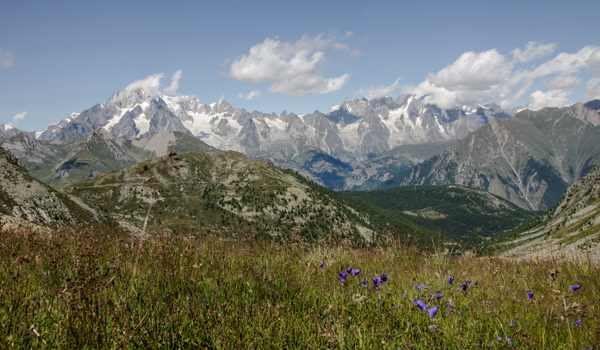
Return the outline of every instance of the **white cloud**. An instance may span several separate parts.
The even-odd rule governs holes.
[[[586,89],[587,99],[589,100],[600,99],[600,76],[598,76],[590,79],[586,84]]]
[[[0,68],[7,68],[13,65],[14,63],[15,56],[14,52],[1,49],[0,50]]]
[[[164,75],[163,73],[157,73],[149,76],[144,79],[135,81],[126,86],[124,90],[128,91],[132,91],[140,89],[144,91],[148,94],[152,96],[158,96],[160,93],[160,81]]]
[[[254,98],[258,97],[261,95],[261,91],[259,90],[252,90],[247,94],[239,93],[238,96],[240,98],[247,99],[245,100],[250,100]]]
[[[434,103],[446,108],[465,104],[469,105],[484,102],[506,93],[506,87],[511,71],[511,64],[497,50],[493,49],[479,53],[473,52],[463,53],[455,62],[435,74],[430,74],[427,79],[411,91],[417,95],[424,96],[427,102]]]
[[[547,84],[546,82],[546,87],[549,89],[566,89],[575,87],[581,85],[582,81],[578,77],[574,76],[558,76],[550,80]]]
[[[530,41],[524,49],[516,48],[509,54],[505,55],[494,49],[481,52],[465,52],[454,62],[436,73],[429,74],[426,80],[416,86],[410,87],[404,91],[424,98],[426,102],[434,103],[447,108],[465,104],[470,105],[495,101],[505,108],[510,108],[525,104],[531,107],[538,107],[545,103],[549,106],[557,106],[569,103],[573,90],[582,84],[581,76],[600,68],[600,46],[587,46],[574,53],[562,52],[551,58],[542,60],[556,50],[555,44],[540,44]],[[588,91],[596,91],[593,83],[589,83]]]
[[[181,77],[182,73],[181,69],[179,69],[172,75],[171,80],[171,84],[163,90],[165,94],[171,95],[175,95],[179,86],[179,81]]]
[[[570,96],[570,92],[565,90],[551,90],[545,91],[537,90],[531,94],[532,102],[528,104],[528,108],[532,110],[538,110],[545,107],[561,107],[567,104]]]
[[[555,43],[545,44],[540,44],[534,41],[530,41],[523,50],[519,48],[514,49],[511,53],[512,53],[514,62],[528,62],[540,58],[544,57],[550,54],[555,51],[556,47]]]
[[[376,87],[364,88],[359,89],[355,94],[367,97],[368,98],[377,98],[382,97],[389,96],[399,87],[399,83],[402,78],[400,77],[394,81],[391,85],[385,86]]]
[[[15,123],[19,121],[24,119],[27,113],[26,111],[22,111],[22,112],[15,114],[12,118],[12,122]]]
[[[237,80],[258,83],[270,83],[269,92],[297,96],[331,92],[343,88],[350,74],[344,74],[340,76],[331,78],[325,78],[320,68],[326,62],[324,50],[330,48],[347,49],[352,50],[348,47],[344,48],[344,44],[334,43],[334,38],[320,34],[314,37],[303,36],[300,40],[290,43],[268,38],[261,43],[251,47],[248,54],[243,55],[232,62],[228,76]]]
[[[144,91],[148,95],[156,97],[163,93],[171,95],[175,95],[179,86],[179,81],[182,75],[182,70],[177,70],[172,76],[170,85],[166,87],[161,90],[161,81],[164,76],[164,73],[156,73],[149,76],[143,79],[135,81],[126,86],[124,90],[127,91],[132,91],[140,89]]]

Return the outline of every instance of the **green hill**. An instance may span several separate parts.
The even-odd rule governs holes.
[[[133,231],[138,231],[142,228],[146,214],[151,205],[148,223],[150,230],[165,230],[191,234],[216,233],[232,236],[264,238],[282,241],[315,241],[335,243],[346,241],[359,244],[377,243],[391,235],[397,237],[411,235],[417,238],[424,237],[423,241],[430,242],[433,232],[399,216],[391,214],[354,198],[328,190],[304,178],[293,171],[280,169],[268,163],[251,159],[237,152],[210,151],[199,153],[186,153],[143,162],[132,167],[91,178],[78,183],[65,186],[64,191],[76,196]]]

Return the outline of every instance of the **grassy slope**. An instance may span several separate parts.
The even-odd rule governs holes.
[[[57,232],[50,237],[0,232],[0,348],[191,348],[354,348],[477,349],[481,348],[576,349],[600,345],[598,290],[600,290],[599,267],[555,262],[523,263],[483,258],[452,259],[439,255],[422,254],[402,246],[372,249],[325,248],[314,246],[284,246],[178,235],[155,236],[139,244],[129,235],[84,230],[77,233]],[[384,272],[390,280],[377,291],[359,286],[360,277],[370,279]],[[431,306],[439,306],[439,313],[432,319],[412,303],[417,296]],[[358,277],[349,277],[343,285],[336,275],[348,267],[362,269]],[[474,281],[464,293],[459,286],[468,279]],[[438,292],[443,295],[439,301],[430,301],[429,296]],[[449,275],[457,278],[452,286],[445,283]],[[412,287],[422,283],[427,286],[420,292]],[[581,290],[571,291],[571,284],[580,284]],[[532,300],[526,297],[528,291],[535,292]],[[326,262],[323,269],[317,268],[320,261]],[[553,278],[549,271],[557,271]]]
[[[454,240],[472,244],[480,242],[488,237],[512,228],[532,218],[533,213],[522,209],[500,198],[480,190],[476,190],[456,185],[447,185],[443,186],[410,186],[391,188],[386,190],[346,192],[346,193],[396,213],[411,213],[411,219],[420,224],[433,230],[441,232]]]

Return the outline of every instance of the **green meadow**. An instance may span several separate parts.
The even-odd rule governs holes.
[[[0,348],[96,349],[101,348],[198,348],[221,349],[286,348],[321,349],[513,349],[580,349],[600,347],[600,272],[598,267],[587,263],[530,260],[521,262],[492,258],[443,254],[443,248],[424,253],[397,241],[381,247],[357,248],[342,246],[327,247],[310,244],[283,245],[267,241],[219,238],[211,235],[153,234],[141,239],[122,233],[93,228],[83,228],[75,231],[55,231],[50,234],[0,232]],[[375,288],[372,278],[386,274],[389,279]],[[341,282],[340,275],[348,268],[356,270]],[[425,311],[417,306],[426,303]]]

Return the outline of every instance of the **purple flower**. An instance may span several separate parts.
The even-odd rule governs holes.
[[[349,275],[345,272],[341,273],[339,273],[339,279],[341,283],[344,283],[346,279],[348,276]]]
[[[574,284],[576,285],[571,285],[570,287],[572,291],[576,291],[576,290],[580,289],[580,285],[578,284]]]
[[[417,299],[416,304],[422,311],[426,311],[428,308],[428,307],[423,301],[419,300],[418,301]]]
[[[373,285],[375,289],[375,290],[379,290],[379,289],[381,282],[379,278],[377,277],[373,277],[372,279]]]
[[[363,278],[360,283],[366,288],[367,286],[367,280],[364,278]]]
[[[321,270],[324,266],[324,261],[323,261],[319,264],[319,268],[321,268]]]
[[[433,330],[439,328],[435,325],[431,325],[427,327],[431,330]]]
[[[467,282],[470,286],[473,282],[469,279],[468,278]]]
[[[432,319],[434,318],[438,311],[438,307],[437,306],[433,306],[435,307],[432,307],[428,309],[427,310],[427,311]]]
[[[515,322],[510,323],[509,325],[510,327],[514,327],[514,326],[518,325],[519,316],[518,315],[515,321]]]
[[[499,336],[497,336],[496,340],[499,342],[503,339]]]
[[[419,291],[420,291],[426,286],[423,284],[419,284],[421,285],[418,285],[416,289]]]
[[[356,276],[360,273],[360,269],[352,269],[351,272],[352,275],[355,276]]]
[[[575,321],[574,324],[574,325],[578,327],[579,326],[581,325],[582,321],[583,320],[579,319]]]
[[[448,308],[446,309],[448,309],[452,308],[452,304],[449,302],[446,307]]]
[[[378,294],[378,298],[380,301],[382,297],[380,293]]]
[[[533,291],[529,291],[527,294],[527,298],[530,299],[532,299],[534,295],[534,292]]]
[[[407,293],[403,293],[403,297],[402,295],[403,299],[405,299],[407,295]]]
[[[505,339],[508,344],[509,345],[513,345],[512,338],[508,337],[505,337]]]
[[[350,274],[352,272],[352,268],[348,267],[350,268],[347,268],[345,272],[348,274]]]
[[[451,285],[452,283],[453,285],[454,277],[450,277],[447,282],[447,284]]]
[[[467,290],[467,284],[465,283],[466,284],[462,284],[461,287],[462,290],[465,291]]]
[[[436,300],[440,300],[441,299],[443,295],[439,292],[435,295]]]
[[[381,283],[383,283],[387,282],[389,278],[388,277],[385,273],[380,276]]]

